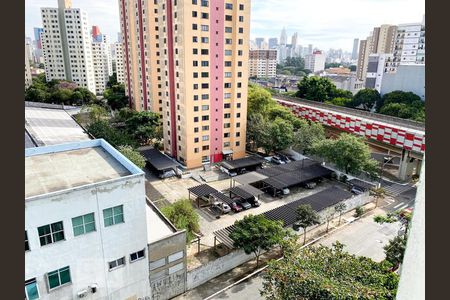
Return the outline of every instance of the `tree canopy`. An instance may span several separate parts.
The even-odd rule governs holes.
[[[340,169],[348,173],[357,175],[363,172],[367,172],[371,177],[375,178],[378,173],[378,165],[377,161],[371,158],[369,146],[365,144],[362,138],[346,133],[341,133],[337,139],[328,139],[320,141],[313,145],[312,152],[335,164]]]
[[[306,239],[306,228],[320,223],[320,219],[319,216],[316,211],[312,208],[310,204],[301,204],[303,205],[298,206],[296,210],[297,216],[297,222],[299,226],[303,228],[304,232],[303,234],[304,238],[303,244],[304,243],[305,245]]]
[[[398,91],[394,91],[389,93],[384,94],[382,98],[378,102],[376,108],[379,113],[393,116],[401,118],[410,119],[421,122],[425,122],[425,103],[421,100],[419,96],[411,92]]]
[[[135,150],[130,146],[119,146],[118,149],[121,153],[137,166],[141,169],[144,169],[146,162],[144,156],[142,156],[139,152]]]
[[[298,83],[298,90],[296,96],[302,98],[315,101],[322,102],[333,99],[336,91],[336,87],[328,78],[315,76],[305,77]]]
[[[355,107],[362,106],[363,109],[367,110],[371,110],[381,99],[381,97],[378,91],[374,89],[370,89],[366,88],[358,91],[354,96],[352,105]]]
[[[259,258],[262,252],[263,251],[267,251],[282,240],[286,234],[280,221],[273,221],[268,219],[262,215],[249,215],[234,223],[235,226],[233,231],[231,232],[230,237],[233,241],[236,248],[243,249],[246,254],[254,254],[257,260],[257,267],[259,263]]]
[[[399,279],[398,275],[390,271],[391,266],[388,262],[378,263],[368,258],[355,256],[343,251],[344,244],[337,242],[330,248],[320,245],[299,249],[295,243],[287,244],[291,248],[284,251],[284,256],[280,261],[272,260],[263,275],[263,288],[260,294],[269,300],[276,300],[280,299],[287,300],[308,299],[327,300],[350,299],[359,300],[380,299],[391,300],[395,299]]]
[[[125,88],[124,84],[118,83],[117,80],[116,73],[114,73],[109,79],[107,86],[103,94],[104,98],[106,99],[108,104],[111,108],[113,110],[119,110],[128,106],[129,100],[128,101],[128,96],[125,95]]]
[[[186,242],[188,243],[192,241],[196,237],[194,233],[199,233],[200,229],[199,222],[199,218],[198,214],[194,209],[191,203],[188,199],[180,199],[172,204],[164,207],[161,210],[164,215],[171,221],[176,228],[180,230],[185,229],[187,234],[186,236],[187,238]]]

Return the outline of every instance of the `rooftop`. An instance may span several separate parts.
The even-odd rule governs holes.
[[[176,231],[174,228],[169,225],[167,221],[165,221],[164,217],[157,213],[157,208],[153,205],[147,201],[146,209],[147,227],[147,234],[148,244],[150,244],[172,234]]]
[[[29,148],[25,150],[25,198],[66,190],[90,184],[98,183],[134,174],[139,174],[143,172],[105,141],[101,139],[99,140],[91,140],[83,142],[63,144],[43,147]]]
[[[68,112],[60,107],[56,108],[38,107],[25,105],[25,115],[26,127],[33,140],[40,146],[53,145],[63,143],[87,140],[90,140],[89,136],[85,132],[70,115]]]

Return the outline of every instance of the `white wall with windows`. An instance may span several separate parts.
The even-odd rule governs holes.
[[[147,244],[146,209],[144,179],[142,174],[133,174],[110,180],[82,186],[59,192],[35,196],[25,199],[25,292],[28,299],[77,299],[79,293],[86,291],[88,299],[126,299],[130,297],[142,298],[150,295]],[[96,287],[95,295],[90,289]]]

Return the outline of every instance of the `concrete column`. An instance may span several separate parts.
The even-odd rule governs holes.
[[[414,168],[416,165],[416,159],[411,157],[410,156],[411,151],[408,151],[404,149],[402,151],[402,156],[400,161],[399,172],[399,179],[404,180],[410,179],[413,174]]]

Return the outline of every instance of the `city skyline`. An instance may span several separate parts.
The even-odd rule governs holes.
[[[266,41],[271,37],[280,37],[282,27],[286,28],[289,44],[293,33],[298,32],[298,39],[297,44],[304,45],[312,44],[316,47],[325,50],[331,48],[337,49],[341,48],[346,51],[351,52],[354,38],[364,39],[373,28],[382,24],[391,24],[395,25],[406,23],[421,22],[424,14],[424,0],[399,0],[381,1],[389,5],[389,9],[379,5],[381,0],[347,0],[339,2],[327,0],[320,0],[313,2],[289,0],[284,1],[276,0],[268,0],[266,1],[253,1],[251,11],[251,32],[250,37],[253,41],[256,37],[264,37]],[[86,0],[73,0],[73,7],[84,9],[89,14],[90,26],[96,25],[100,27],[101,32],[110,36],[111,43],[117,40],[117,32],[120,32],[119,9],[117,1],[109,0],[90,1]],[[40,7],[57,7],[57,0],[25,0],[26,9],[25,14],[25,35],[34,38],[33,27],[42,27]],[[378,9],[380,13],[373,13]]]

